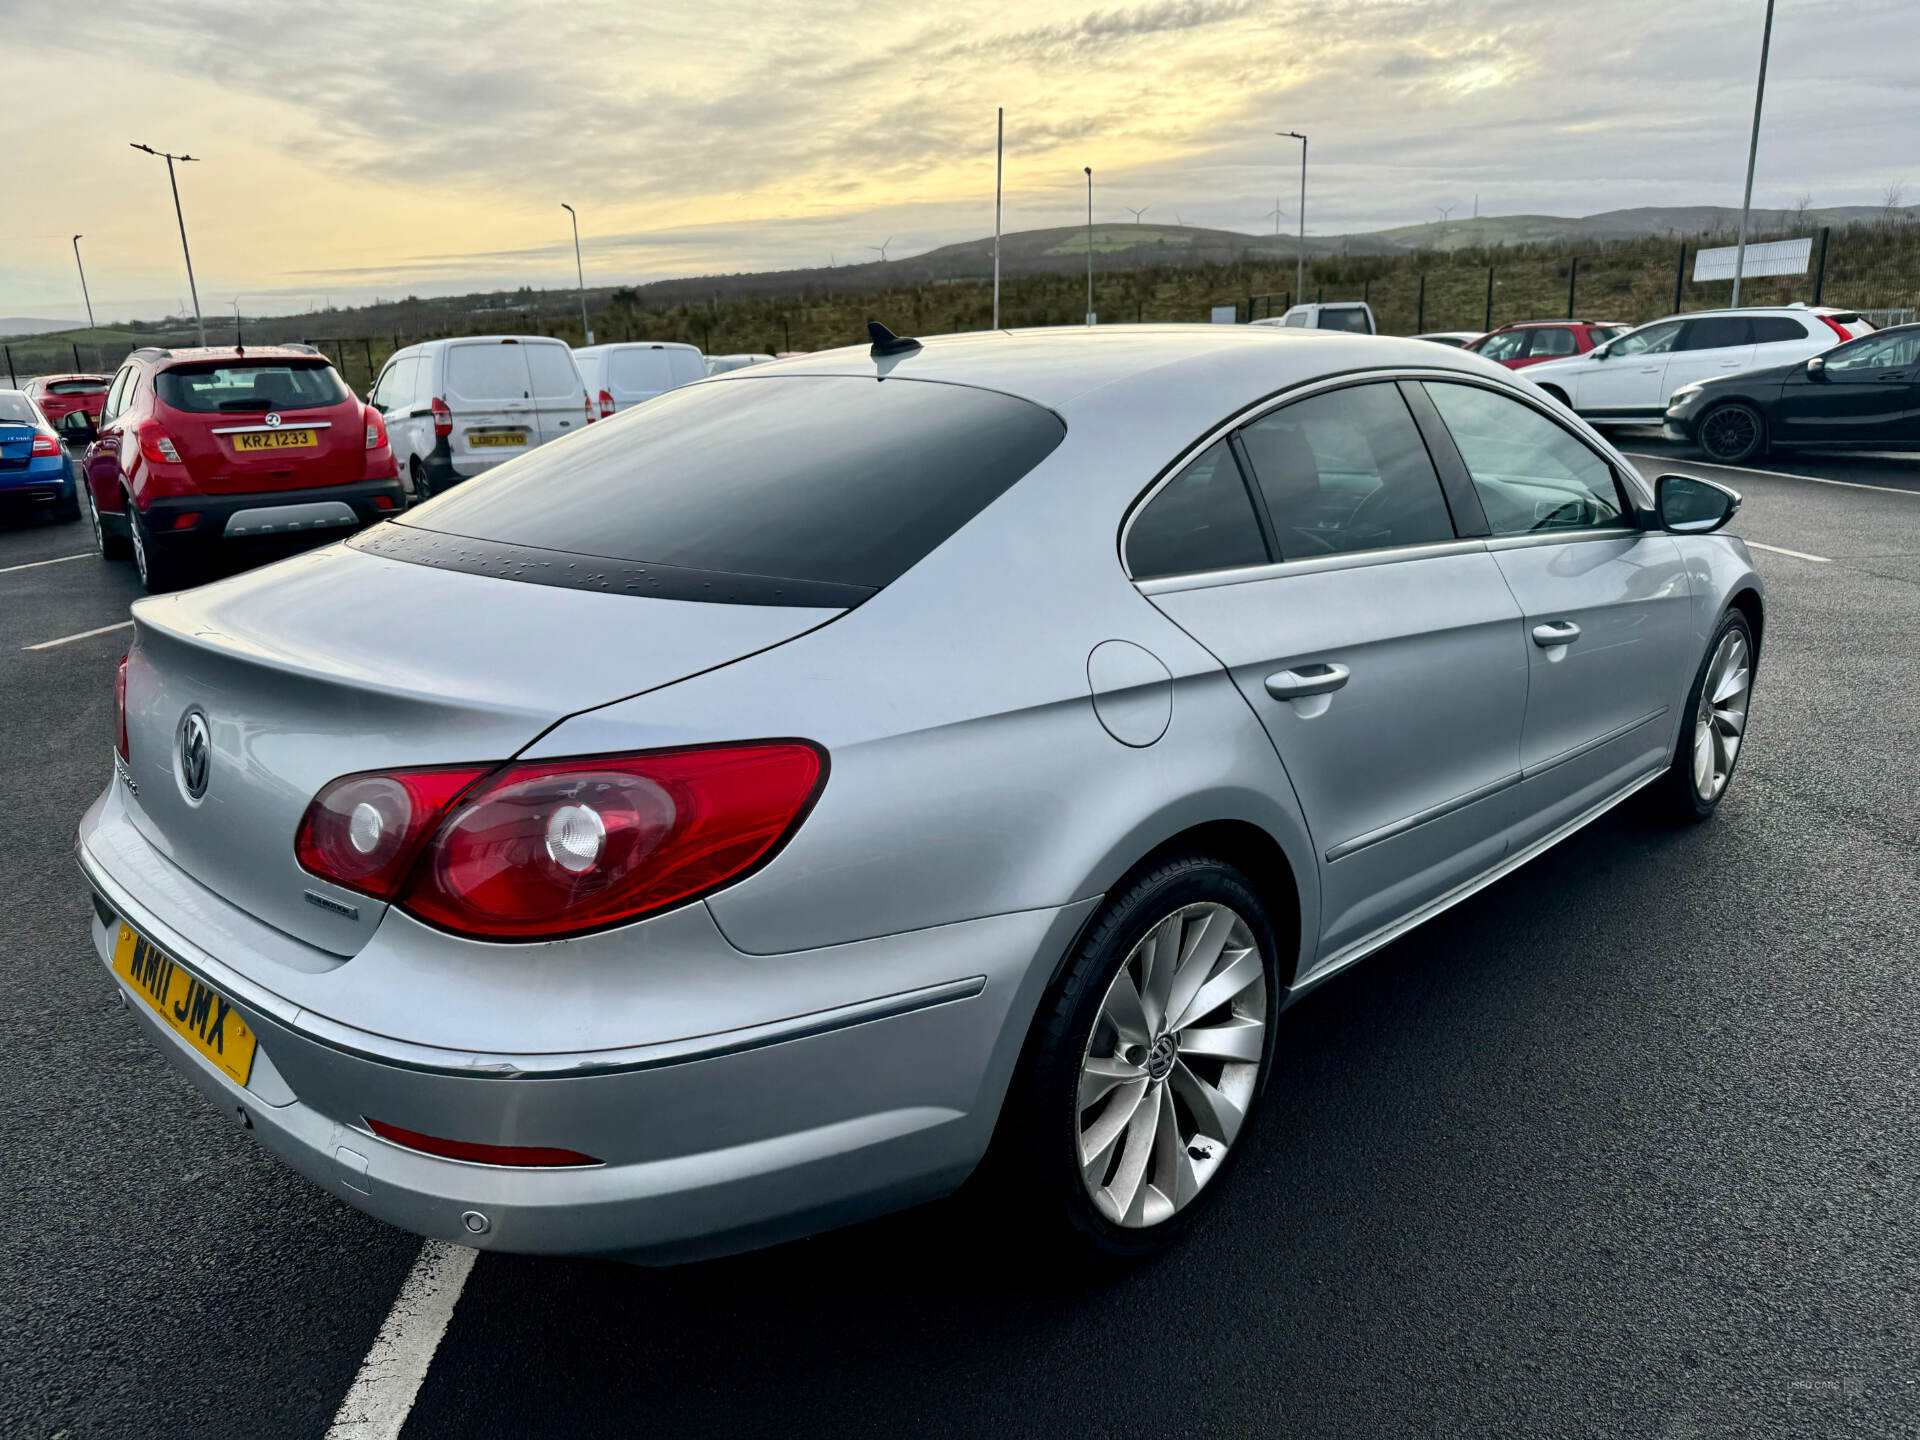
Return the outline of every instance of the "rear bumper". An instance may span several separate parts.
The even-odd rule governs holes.
[[[334,529],[341,533],[396,516],[406,508],[405,493],[398,476],[343,485],[240,494],[197,494],[154,498],[143,509],[154,544],[167,546],[201,544],[225,538],[236,517],[242,517],[238,529],[250,535],[265,536],[307,532],[316,529]],[[185,528],[177,528],[181,516],[195,517]]]
[[[16,502],[49,503],[72,498],[76,493],[71,467],[65,455],[34,457],[23,467],[0,468],[0,500]]]
[[[172,1064],[290,1166],[347,1203],[409,1231],[479,1248],[667,1262],[739,1250],[821,1230],[935,1197],[957,1187],[984,1153],[1032,1013],[1052,967],[1095,902],[980,920],[797,955],[740,957],[778,991],[783,971],[804,967],[856,968],[852,952],[882,947],[903,988],[889,995],[848,995],[845,1004],[762,1024],[665,1040],[583,1054],[485,1054],[414,1045],[314,1014],[259,986],[259,957],[211,954],[193,941],[191,905],[222,905],[181,875],[175,886],[110,871],[114,842],[91,845],[112,802],[104,796],[83,820],[77,854],[95,896],[92,936],[97,956],[108,966],[121,917],[236,1004],[261,1044],[245,1089],[201,1058],[116,978],[125,1003]],[[448,1160],[385,1142],[370,1133],[368,1115],[417,1132],[485,1143],[551,1145],[609,1158],[604,1164],[569,1169],[525,1169]],[[380,962],[365,951],[340,969]],[[234,930],[206,929],[230,947]]]

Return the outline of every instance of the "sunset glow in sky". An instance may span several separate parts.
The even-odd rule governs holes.
[[[893,258],[991,231],[995,105],[1007,106],[1007,229],[1071,223],[1084,214],[1082,164],[1096,169],[1096,213],[1252,231],[1293,226],[1298,147],[1271,132],[1303,129],[1313,137],[1308,229],[1329,234],[1470,213],[1585,213],[1640,204],[1738,204],[1764,0],[1161,0],[1092,6],[1083,0],[990,0],[964,7],[859,0],[433,5],[355,0],[285,9],[262,0],[66,7],[43,0],[0,0],[7,71],[5,201],[0,206],[0,315],[81,316],[69,237],[81,231],[98,316],[159,316],[187,292],[163,163],[128,149],[129,140],[206,157],[180,176],[203,308],[272,313],[381,296],[574,282],[565,200],[580,210],[589,284],[859,260],[889,236]],[[1920,23],[1916,0],[1780,0],[1755,204],[1871,204],[1900,181],[1920,200],[1920,88],[1911,79]]]

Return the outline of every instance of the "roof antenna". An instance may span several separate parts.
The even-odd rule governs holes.
[[[867,327],[872,343],[870,354],[875,358],[908,353],[922,348],[921,342],[914,338],[897,336],[879,321],[870,319]]]

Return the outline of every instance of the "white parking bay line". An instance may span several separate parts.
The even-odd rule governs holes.
[[[1920,500],[1920,492],[1897,487],[1867,484],[1781,471],[1690,460],[1677,460],[1673,457],[1642,452],[1621,451],[1630,458],[1651,460],[1659,464],[1671,463],[1709,469],[1726,470],[1769,478],[1789,479],[1844,488],[1852,488],[1900,495]]]
[[[23,647],[26,651],[38,651],[53,648],[132,626],[134,621],[128,620],[41,642]]]
[[[436,1240],[426,1241],[326,1433],[326,1440],[395,1440],[406,1421],[477,1256],[477,1251]]]
[[[1830,557],[1824,557],[1776,546],[1766,544],[1748,539],[1744,542],[1752,548],[1816,563],[1831,563]]]
[[[0,574],[12,573],[18,571],[67,562],[74,560],[88,558],[93,552],[89,551],[66,556],[0,567]]]

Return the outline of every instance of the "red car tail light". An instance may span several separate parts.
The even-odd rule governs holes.
[[[1831,315],[1823,314],[1816,317],[1828,326],[1843,342],[1853,338],[1850,332]]]
[[[449,803],[488,771],[486,766],[462,766],[344,776],[327,784],[308,806],[296,833],[295,845],[298,861],[308,871],[341,886],[387,901],[397,891],[425,839],[430,835]]]
[[[576,1151],[550,1147],[497,1145],[453,1140],[427,1135],[368,1117],[362,1117],[375,1135],[397,1145],[424,1153],[474,1163],[526,1167],[572,1167],[602,1164],[600,1160]]]
[[[141,453],[145,459],[151,463],[180,464],[181,460],[173,441],[159,423],[149,420],[140,425],[138,433]]]
[[[375,508],[384,511],[395,509],[395,503],[393,497],[386,495],[375,495],[372,501]]]
[[[443,399],[433,398],[430,405],[435,438],[445,438],[451,436],[453,425],[451,410]]]
[[[31,456],[55,456],[61,453],[60,447],[57,437],[48,434],[36,433],[33,440],[31,451]]]
[[[130,761],[127,708],[127,676],[130,653],[122,656],[116,669],[115,690],[116,752],[122,761]]]
[[[365,450],[376,450],[388,445],[388,436],[382,413],[370,407],[364,407],[365,429]]]
[[[600,418],[607,418],[612,416],[616,409],[614,400],[609,391],[603,389],[599,392],[598,399]]]
[[[182,512],[174,517],[172,529],[178,531],[192,529],[200,518],[199,512]]]

